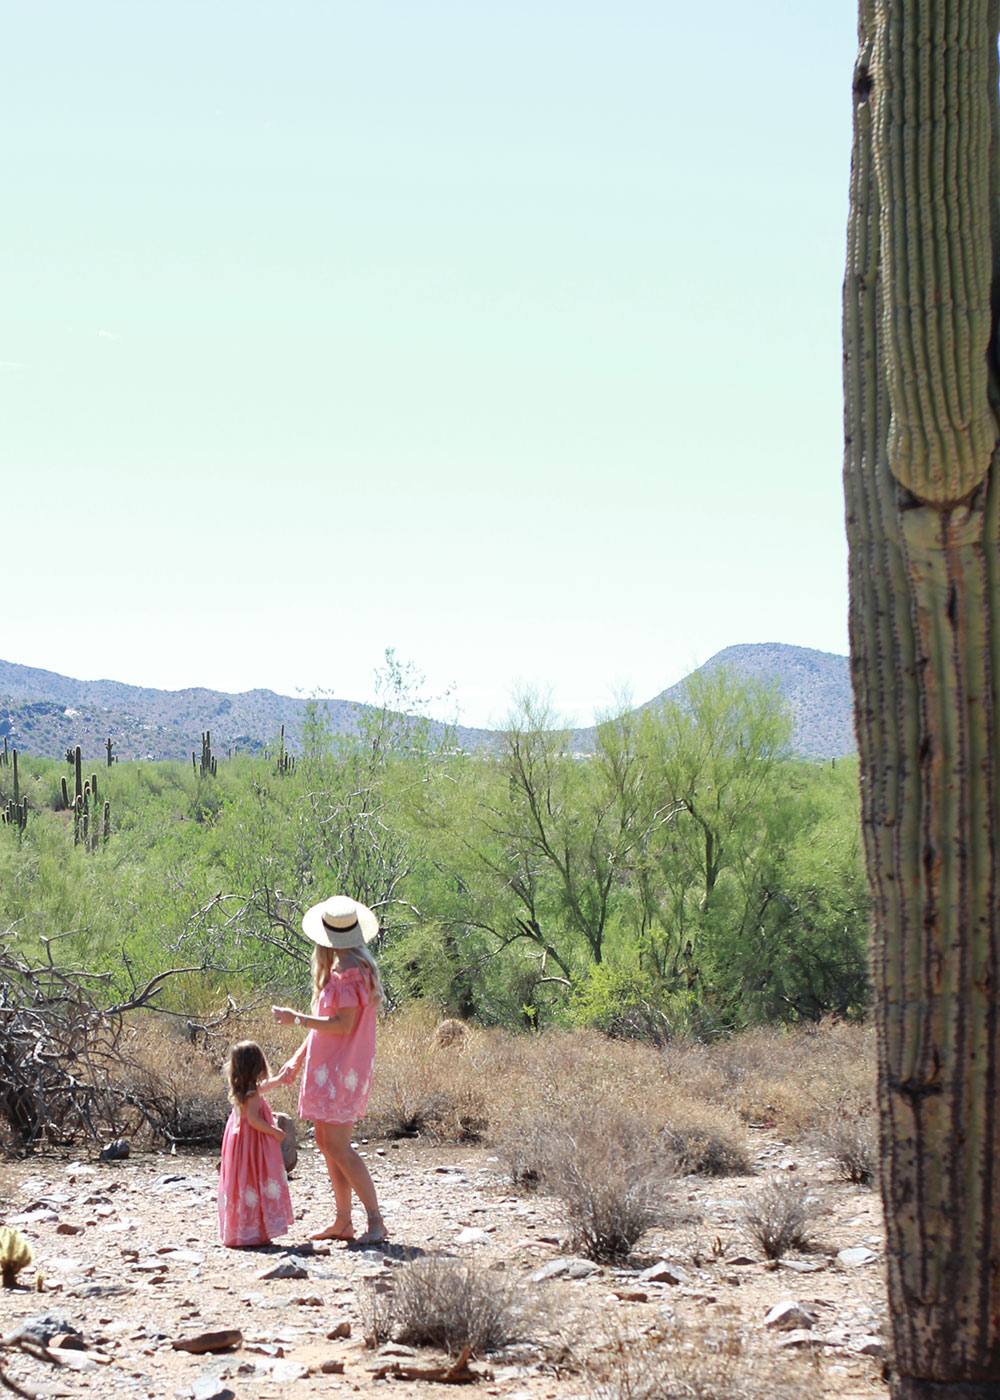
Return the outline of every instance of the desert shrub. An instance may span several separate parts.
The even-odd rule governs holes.
[[[642,1120],[608,1110],[581,1113],[553,1128],[548,1142],[543,1145],[542,1182],[562,1204],[570,1232],[570,1247],[598,1262],[611,1262],[628,1255],[646,1230],[664,1221],[667,1214],[666,1192],[672,1177],[671,1164]]]
[[[661,1131],[660,1138],[665,1150],[672,1158],[678,1173],[714,1177],[746,1174],[752,1170],[744,1139],[725,1115],[706,1105],[671,1117]]]
[[[811,1247],[811,1223],[816,1213],[816,1201],[810,1194],[808,1184],[799,1177],[774,1177],[765,1182],[743,1208],[743,1224],[748,1237],[761,1248],[768,1260],[778,1260],[791,1249],[806,1251]]]
[[[530,1307],[522,1285],[513,1277],[444,1255],[431,1255],[413,1260],[395,1274],[388,1292],[372,1292],[376,1338],[390,1336],[404,1344],[437,1347],[455,1355],[468,1344],[476,1354],[495,1349],[523,1336],[530,1316]]]
[[[877,1112],[875,1105],[870,1099],[853,1096],[840,1103],[823,1124],[813,1131],[812,1140],[818,1149],[834,1159],[841,1177],[853,1184],[867,1186],[872,1184],[878,1169],[879,1149]]]

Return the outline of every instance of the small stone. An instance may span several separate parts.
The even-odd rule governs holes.
[[[884,1357],[886,1353],[886,1346],[882,1339],[873,1335],[866,1335],[855,1340],[851,1345],[851,1350],[858,1354],[880,1358]]]
[[[627,1302],[648,1302],[648,1294],[644,1291],[640,1289],[615,1289],[614,1294],[619,1300]]]
[[[797,1301],[790,1299],[781,1302],[773,1306],[764,1319],[764,1324],[766,1328],[778,1330],[809,1329],[814,1325],[814,1319]]]
[[[60,1221],[56,1227],[56,1233],[62,1235],[76,1235],[82,1233],[85,1227],[81,1225],[72,1223],[68,1221]]]
[[[343,1360],[335,1359],[327,1359],[321,1363],[319,1369],[322,1374],[328,1374],[339,1375],[344,1373],[345,1368],[345,1364]]]
[[[815,1273],[824,1270],[827,1266],[825,1260],[780,1260],[780,1267],[801,1274]]]
[[[238,1329],[233,1328],[201,1333],[189,1338],[176,1338],[171,1343],[173,1350],[181,1350],[196,1354],[214,1353],[233,1350],[239,1347],[243,1342],[242,1332]]]
[[[877,1255],[869,1249],[863,1246],[858,1246],[841,1250],[837,1254],[836,1259],[844,1268],[857,1268],[876,1261]]]
[[[339,1323],[331,1330],[326,1333],[326,1339],[329,1340],[350,1338],[351,1334],[351,1325],[349,1321],[344,1320]]]
[[[489,1242],[489,1235],[483,1229],[476,1227],[468,1227],[461,1230],[457,1238],[456,1243],[460,1245],[465,1244],[479,1244]]]
[[[564,1259],[556,1259],[550,1261],[531,1275],[532,1282],[539,1283],[566,1273],[569,1266],[569,1261]]]
[[[120,1138],[105,1145],[99,1152],[99,1159],[103,1161],[109,1161],[122,1160],[128,1158],[130,1154],[130,1146],[127,1140]]]
[[[191,1400],[236,1400],[235,1393],[218,1378],[210,1375],[203,1375],[196,1378],[192,1384],[190,1392]]]
[[[792,1330],[778,1340],[778,1347],[789,1349],[813,1345],[816,1340],[807,1328],[801,1327]]]
[[[258,1275],[260,1279],[266,1280],[289,1279],[301,1279],[308,1278],[308,1270],[301,1265],[293,1262],[287,1261],[278,1264]]]
[[[577,1258],[569,1261],[566,1273],[569,1278],[577,1279],[586,1278],[599,1271],[599,1266],[588,1259]]]
[[[290,1305],[304,1307],[321,1307],[323,1304],[323,1299],[318,1295],[304,1295],[292,1297],[289,1301]]]
[[[687,1273],[681,1266],[664,1261],[659,1262],[642,1271],[638,1276],[639,1282],[662,1282],[674,1285],[678,1285],[687,1282],[689,1277]]]

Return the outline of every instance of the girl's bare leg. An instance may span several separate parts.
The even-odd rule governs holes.
[[[360,1238],[361,1242],[374,1243],[387,1238],[387,1232],[379,1210],[376,1189],[365,1162],[351,1145],[353,1124],[316,1123],[317,1136],[333,1182],[335,1168],[349,1185],[347,1210],[350,1211],[350,1188],[356,1194],[366,1210],[368,1221],[366,1230]],[[341,1212],[341,1203],[338,1197],[338,1220]]]

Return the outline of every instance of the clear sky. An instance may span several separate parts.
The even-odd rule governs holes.
[[[659,0],[187,0],[42,0],[5,7],[0,64],[3,206],[0,234],[0,459],[3,463],[5,592],[0,658],[70,674],[167,688],[270,689],[368,699],[386,646],[424,672],[430,694],[455,686],[449,712],[474,725],[501,719],[517,686],[546,688],[561,715],[583,723],[624,689],[644,701],[730,643],[776,641],[846,651],[846,551],[843,534],[840,316],[857,9],[852,0],[722,0],[701,7]]]

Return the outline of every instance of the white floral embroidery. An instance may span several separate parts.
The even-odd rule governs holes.
[[[281,1194],[281,1188],[279,1182],[273,1178],[268,1178],[264,1185],[264,1194],[273,1200],[279,1199]]]
[[[348,1091],[352,1091],[357,1087],[358,1081],[358,1075],[355,1069],[351,1069],[344,1078],[344,1084]]]
[[[328,1072],[326,1066],[320,1065],[315,1069],[313,1077],[316,1083],[320,1086],[327,1082]]]
[[[253,1188],[248,1186],[244,1192],[244,1200],[246,1205],[252,1207],[257,1205],[259,1198],[257,1193]]]

